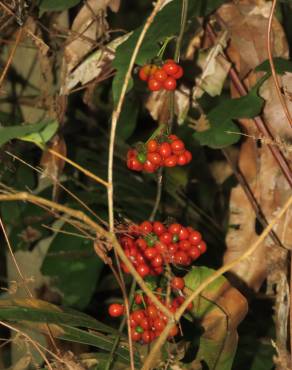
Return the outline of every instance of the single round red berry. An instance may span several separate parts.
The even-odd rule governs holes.
[[[156,152],[158,148],[158,144],[156,140],[152,139],[151,139],[146,143],[147,151],[150,152]]]
[[[151,261],[151,265],[154,267],[159,267],[163,265],[163,259],[161,255],[159,254],[157,254]]]
[[[184,288],[185,284],[184,279],[179,277],[174,277],[173,279],[172,277],[171,283],[171,287],[174,289],[182,290]]]
[[[143,303],[143,295],[141,294],[136,294],[135,297],[135,303],[139,305]]]
[[[202,238],[201,234],[197,231],[192,231],[194,232],[191,232],[189,236],[189,240],[193,245],[197,245],[201,242]]]
[[[187,160],[187,164],[188,163],[192,160],[192,155],[190,151],[186,150],[184,153],[185,156]]]
[[[172,91],[176,89],[177,84],[176,80],[172,77],[168,77],[163,83],[163,87],[165,90]]]
[[[166,228],[165,227],[161,222],[155,221],[153,224],[153,231],[156,235],[160,236],[164,231],[165,233]]]
[[[162,83],[156,80],[155,78],[151,77],[150,79],[149,77],[148,83],[148,87],[150,91],[159,91],[162,87]]]
[[[137,324],[139,324],[145,317],[145,315],[144,310],[138,309],[140,310],[136,310],[132,312],[130,316],[136,323]]]
[[[145,330],[142,335],[142,338],[141,338],[145,344],[146,344],[150,343],[152,339],[151,332],[149,330]]]
[[[152,164],[160,166],[162,162],[162,159],[159,153],[155,152],[151,152],[147,154],[147,160],[149,160]]]
[[[157,69],[153,76],[156,80],[160,82],[164,82],[168,77],[168,75],[164,69]]]
[[[139,71],[139,77],[142,81],[146,81],[148,80],[151,66],[149,65],[144,65],[146,66],[141,67]]]
[[[147,234],[152,232],[152,223],[149,221],[145,221],[140,224],[140,229],[143,234]]]
[[[143,166],[143,170],[149,173],[151,173],[155,172],[156,168],[156,165],[155,165],[151,162],[148,160],[146,160]]]
[[[201,254],[201,253],[197,246],[193,246],[189,249],[188,254],[189,255],[191,259],[195,261]]]
[[[178,223],[174,223],[170,225],[168,229],[168,231],[172,234],[179,234],[182,228],[182,226]]]
[[[174,62],[173,62],[170,60],[169,60],[162,66],[164,67],[162,67],[165,72],[169,75],[172,76],[176,74],[179,70],[178,65]]]
[[[175,74],[172,75],[173,78],[178,79],[179,79],[183,76],[184,72],[182,67],[178,65],[177,64],[178,70]]]
[[[136,269],[138,273],[141,277],[145,277],[145,276],[149,275],[150,271],[150,268],[145,264],[140,264]]]
[[[170,144],[166,142],[165,142],[161,144],[159,148],[159,153],[164,159],[170,156],[172,152]]]
[[[189,235],[189,232],[186,227],[181,227],[181,230],[179,232],[179,238],[180,240],[184,240],[188,239]]]
[[[141,340],[141,334],[138,332],[133,328],[132,328],[131,332],[131,336],[132,340],[136,342]]]
[[[177,159],[177,163],[179,166],[183,166],[187,164],[188,163],[188,159],[186,155],[185,154],[185,153],[178,155]]]
[[[200,241],[200,242],[197,246],[201,253],[202,254],[206,252],[207,248],[207,246],[205,242],[204,241]]]
[[[158,316],[158,310],[155,305],[151,304],[153,305],[149,305],[146,309],[147,316],[151,319],[156,319]]]
[[[149,330],[150,328],[150,326],[148,318],[145,317],[145,318],[141,320],[139,326],[144,330]]]
[[[189,240],[181,240],[179,243],[179,248],[184,251],[185,251],[189,252],[188,251],[192,246]]]
[[[123,315],[124,311],[124,306],[120,304],[114,303],[116,304],[111,304],[108,309],[109,315],[112,317],[118,317],[122,315]]]
[[[163,232],[165,233],[161,234],[159,238],[162,243],[169,244],[172,242],[172,234],[168,232]]]
[[[144,252],[145,257],[148,259],[150,259],[150,260],[154,258],[158,253],[157,249],[153,247],[149,248],[147,248]]]
[[[171,338],[175,336],[179,333],[179,329],[177,325],[176,325],[174,326],[173,326],[169,333],[168,337]]]
[[[164,159],[164,163],[163,161],[165,167],[175,167],[177,164],[177,157],[174,155],[172,155]]]
[[[174,152],[179,152],[184,150],[185,148],[185,146],[182,140],[178,139],[179,140],[175,140],[171,143],[171,147]]]
[[[188,265],[189,263],[189,259],[187,254],[183,251],[177,251],[174,256],[174,260],[175,264],[182,265]]]

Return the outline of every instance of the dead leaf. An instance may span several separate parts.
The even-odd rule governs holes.
[[[92,50],[95,45],[97,40],[103,36],[108,29],[108,26],[106,20],[106,10],[108,6],[114,11],[118,10],[120,4],[120,0],[87,0],[75,18],[71,28],[72,35],[69,39],[64,51],[64,61],[66,64],[66,70],[68,74],[78,65],[85,55],[86,55]]]

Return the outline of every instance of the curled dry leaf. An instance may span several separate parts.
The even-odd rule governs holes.
[[[98,40],[105,36],[108,30],[108,26],[106,20],[106,13],[107,7],[110,7],[112,11],[117,11],[119,8],[120,0],[87,0],[75,18],[71,28],[71,35],[65,48],[64,52],[63,69],[65,78],[82,60],[96,45],[97,40]]]
[[[103,47],[95,52],[91,55],[73,71],[67,75],[63,86],[61,92],[62,94],[66,94],[78,84],[84,85],[93,80],[99,77],[114,58],[115,56],[115,51],[118,46],[128,39],[131,33],[122,36],[115,39],[108,44]]]
[[[202,96],[205,91],[211,96],[220,95],[225,81],[227,77],[231,65],[223,55],[221,54],[227,43],[227,33],[225,30],[219,38],[217,42],[210,50],[201,52],[199,56],[198,64],[202,69],[202,73],[200,77],[196,79],[196,86],[193,93],[193,99],[195,100]]]

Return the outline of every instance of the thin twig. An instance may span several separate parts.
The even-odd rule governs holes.
[[[110,232],[114,233],[114,210],[113,187],[113,167],[114,147],[115,143],[116,129],[118,121],[122,108],[125,97],[127,90],[128,85],[131,78],[131,74],[138,54],[141,47],[146,34],[158,12],[165,0],[158,0],[153,10],[150,15],[147,19],[145,24],[140,34],[133,52],[123,84],[118,102],[112,116],[110,138],[109,148],[108,171],[108,188],[107,186],[108,200],[109,226]]]
[[[292,204],[292,195],[285,204],[281,210],[269,224],[256,241],[239,257],[235,259],[229,263],[223,266],[202,282],[197,289],[192,292],[178,309],[174,315],[176,323],[178,322],[184,313],[188,306],[206,287],[214,281],[232,268],[240,262],[244,260],[250,256],[264,240],[268,235],[275,225],[284,215]],[[169,320],[168,324],[162,332],[160,336],[146,359],[143,366],[141,370],[150,370],[158,352],[165,341],[171,329],[173,321]]]
[[[11,51],[5,66],[2,73],[0,77],[0,88],[6,76],[10,66],[12,62],[17,48],[23,34],[23,27],[21,27],[18,31],[15,41],[14,45]]]
[[[277,4],[277,0],[273,0],[269,17],[267,31],[267,46],[268,58],[272,74],[273,81],[275,85],[277,93],[278,96],[283,109],[289,123],[292,129],[292,118],[289,111],[286,101],[281,92],[277,74],[275,68],[272,52],[272,26],[274,14]]]
[[[91,172],[91,171],[86,170],[86,169],[79,165],[75,162],[64,156],[52,149],[48,149],[48,153],[49,152],[55,156],[63,160],[67,163],[74,167],[84,174],[98,183],[100,183],[106,187],[108,187],[109,184],[107,182]]]

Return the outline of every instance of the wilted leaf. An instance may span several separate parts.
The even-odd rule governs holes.
[[[238,291],[229,284],[225,277],[221,276],[212,283],[208,285],[200,295],[194,301],[194,306],[192,310],[192,314],[201,321],[204,332],[200,337],[199,342],[199,349],[196,356],[195,363],[203,361],[211,370],[231,370],[237,346],[237,327],[246,314],[247,310],[247,301]],[[185,277],[186,287],[194,290],[207,278],[214,273],[214,270],[203,267],[194,267]]]
[[[196,81],[196,86],[193,95],[193,99],[195,100],[202,96],[203,92],[207,92],[211,96],[220,95],[231,65],[227,60],[222,54],[223,49],[226,47],[227,39],[227,32],[224,32],[220,37],[215,46],[206,52],[202,52],[199,56],[198,64],[202,69],[202,74]]]

